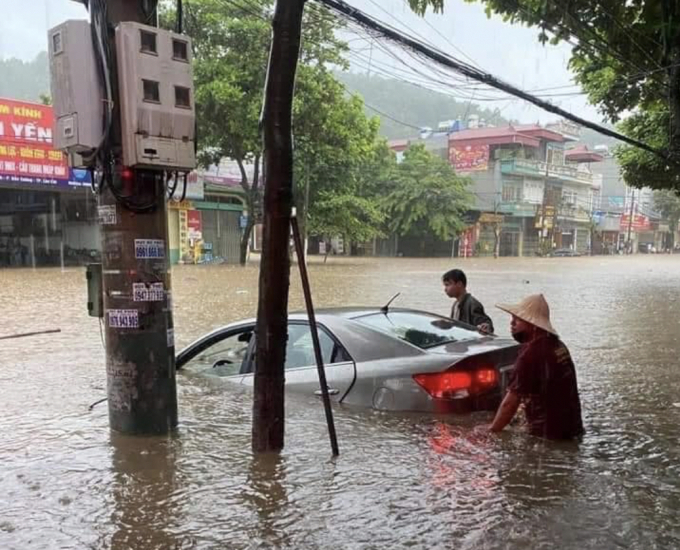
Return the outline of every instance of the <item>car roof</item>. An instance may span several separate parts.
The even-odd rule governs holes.
[[[383,313],[382,308],[377,306],[371,307],[356,306],[352,307],[320,308],[315,310],[315,315],[317,318],[328,317],[337,317],[345,319],[354,319],[368,315]],[[399,312],[408,313],[414,313],[438,317],[439,315],[435,313],[419,310],[407,308],[391,307],[387,310],[391,313]],[[289,314],[290,320],[307,320],[307,311],[296,311]]]

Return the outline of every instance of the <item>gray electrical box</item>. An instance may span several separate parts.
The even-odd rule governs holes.
[[[79,154],[98,148],[103,136],[103,96],[99,82],[89,22],[84,20],[69,20],[50,30],[48,36],[52,96],[55,120],[53,139],[54,146],[70,154]]]
[[[192,47],[190,38],[173,32],[132,22],[122,22],[116,29],[116,42],[122,130],[123,162],[126,166],[150,167],[190,171],[195,167],[195,112],[192,67]]]
[[[95,263],[93,264],[88,264],[86,268],[87,289],[88,299],[87,306],[89,315],[95,317],[104,318],[103,296],[102,264]]]

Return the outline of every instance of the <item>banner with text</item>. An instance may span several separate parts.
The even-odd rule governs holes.
[[[54,186],[73,186],[90,185],[90,173],[84,170],[70,170],[65,155],[52,147],[52,137],[54,117],[52,107],[38,104],[0,98],[0,182],[19,184]]]
[[[489,145],[475,145],[451,144],[449,153],[450,161],[456,172],[486,171],[489,166]]]

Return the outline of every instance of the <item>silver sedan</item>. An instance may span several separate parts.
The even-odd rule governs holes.
[[[492,409],[497,406],[507,385],[519,348],[514,341],[480,333],[474,328],[441,316],[421,311],[393,308],[386,312],[378,308],[322,309],[316,314],[329,393],[336,402],[367,407],[385,411],[412,411],[436,413],[452,413]],[[180,372],[217,376],[235,384],[252,386],[255,364],[255,319],[224,326],[204,336],[180,352],[177,357],[177,367]],[[306,314],[291,314],[289,318],[287,348],[285,366],[286,388],[291,391],[321,396],[310,329]]]

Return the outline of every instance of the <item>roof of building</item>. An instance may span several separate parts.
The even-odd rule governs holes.
[[[604,156],[589,149],[587,145],[580,145],[571,149],[570,149],[565,152],[565,156],[566,160],[574,162],[600,162],[604,160]]]
[[[527,133],[518,131],[518,129],[512,126],[496,127],[475,128],[463,130],[459,132],[452,133],[449,137],[449,142],[474,142],[485,145],[498,145],[515,143],[537,148],[540,144],[540,138]]]

